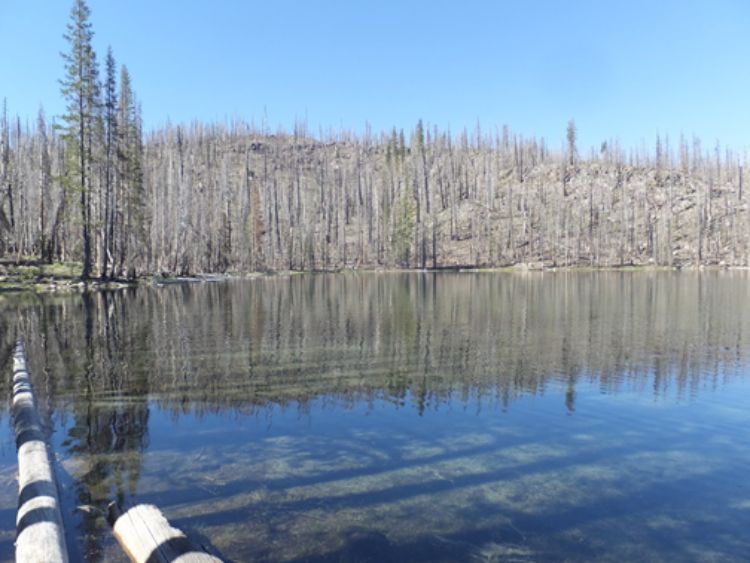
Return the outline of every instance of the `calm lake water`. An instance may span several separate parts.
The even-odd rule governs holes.
[[[16,333],[26,337],[32,377],[55,454],[72,560],[123,561],[101,512],[114,499],[157,504],[173,523],[231,561],[747,561],[750,557],[750,439],[750,276],[747,272],[487,274],[483,273],[304,275],[153,288],[85,296],[0,296],[0,365],[8,398],[11,387],[10,355]],[[15,451],[7,400],[0,414],[0,558],[12,560],[16,502]]]

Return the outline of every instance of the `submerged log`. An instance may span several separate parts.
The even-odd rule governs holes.
[[[123,549],[134,563],[221,563],[221,559],[207,553],[201,548],[193,544],[182,531],[171,526],[167,520],[156,506],[143,504],[121,507],[114,502],[109,504],[109,521],[113,528],[114,534]]]
[[[14,356],[13,396],[12,411],[18,456],[19,486],[18,510],[16,524],[16,561],[21,563],[34,562],[67,562],[68,558],[56,479],[50,460],[27,368],[23,342],[19,340],[16,344]]]

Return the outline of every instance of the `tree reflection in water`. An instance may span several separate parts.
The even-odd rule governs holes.
[[[457,404],[477,410],[496,408],[505,412],[523,397],[552,397],[569,416],[579,416],[580,388],[598,388],[603,395],[632,394],[658,401],[672,398],[690,400],[715,389],[742,373],[750,338],[750,309],[736,305],[749,300],[750,280],[745,272],[666,273],[382,274],[305,275],[63,296],[0,296],[0,362],[7,389],[10,383],[8,361],[16,334],[24,334],[40,407],[51,430],[68,490],[64,497],[73,528],[67,541],[89,559],[107,558],[112,541],[102,515],[107,503],[144,495],[142,479],[155,412],[170,412],[176,418],[279,413],[279,408],[293,407],[303,414],[313,406],[336,413],[382,403],[420,417]],[[378,536],[357,534],[358,542],[377,541]]]

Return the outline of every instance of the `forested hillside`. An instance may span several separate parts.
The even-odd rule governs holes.
[[[454,132],[425,127],[421,119],[412,130],[310,133],[305,123],[297,123],[292,131],[275,131],[238,121],[216,124],[166,125],[144,133],[140,107],[127,66],[118,67],[111,49],[106,54],[102,78],[93,45],[90,12],[85,0],[74,0],[65,37],[70,49],[62,55],[65,73],[60,83],[67,110],[50,125],[41,108],[35,125],[10,116],[4,101],[0,118],[0,259],[81,262],[81,278],[131,278],[144,273],[188,274],[232,271],[327,270],[354,267],[448,268],[453,267],[573,267],[749,265],[750,221],[743,185],[743,166],[747,157],[716,146],[707,151],[697,139],[680,138],[675,149],[657,136],[653,149],[624,150],[615,139],[580,155],[575,122],[568,122],[565,145],[550,151],[543,139],[529,139],[509,132],[507,127]]]
[[[122,276],[151,272],[186,274],[205,272],[330,269],[349,267],[493,267],[528,264],[534,267],[657,265],[683,267],[703,264],[748,265],[750,219],[743,184],[743,158],[719,147],[704,151],[697,139],[679,141],[675,150],[657,138],[654,150],[625,151],[612,141],[582,157],[576,149],[574,123],[569,124],[567,146],[551,152],[542,141],[516,136],[506,130],[454,134],[417,124],[412,132],[309,134],[301,124],[292,132],[270,132],[245,123],[170,125],[142,135],[139,114],[128,99],[119,112],[124,124],[108,150],[103,127],[92,151],[89,194],[94,273]],[[65,182],[66,144],[41,113],[35,126],[9,119],[4,109],[0,123],[1,245],[5,257],[38,257],[44,260],[82,260],[78,191]]]

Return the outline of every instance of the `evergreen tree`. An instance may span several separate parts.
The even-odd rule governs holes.
[[[63,117],[66,124],[64,137],[69,157],[66,163],[66,184],[72,192],[78,194],[80,207],[83,250],[83,265],[81,279],[89,279],[92,267],[91,222],[91,203],[93,146],[97,116],[99,111],[99,95],[98,74],[96,58],[92,45],[93,30],[89,20],[90,10],[84,0],[75,0],[64,38],[69,42],[70,51],[62,54],[65,64],[65,76],[61,81],[61,92],[67,102],[66,113]]]
[[[105,161],[103,214],[102,221],[102,247],[100,269],[101,277],[106,278],[108,274],[108,267],[113,261],[113,245],[116,204],[115,206],[116,194],[114,189],[118,124],[117,114],[118,110],[117,103],[116,65],[110,46],[108,50],[105,64],[106,72],[104,87],[104,155]]]
[[[143,149],[142,114],[141,105],[138,101],[135,105],[134,119],[132,125],[132,147],[131,151],[132,165],[132,172],[128,202],[131,218],[131,246],[136,252],[137,256],[142,257],[144,253],[144,246],[147,242],[146,225],[146,208],[145,203],[146,199],[144,179],[143,158]],[[129,279],[133,279],[135,275],[135,266],[130,263],[127,274]]]
[[[576,146],[577,131],[575,122],[572,118],[567,124],[567,128],[566,135],[568,147],[568,154],[569,164],[572,165],[574,164],[577,151]]]
[[[117,139],[118,171],[117,202],[119,218],[117,222],[118,239],[117,250],[118,257],[116,261],[120,273],[125,271],[125,262],[133,258],[133,253],[139,251],[141,243],[144,242],[145,216],[144,207],[145,198],[143,182],[141,127],[140,111],[132,89],[130,73],[124,64],[121,69],[118,114],[118,135]]]

